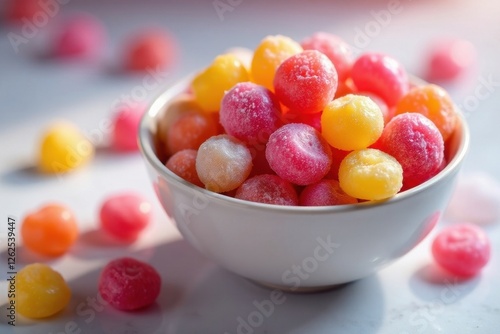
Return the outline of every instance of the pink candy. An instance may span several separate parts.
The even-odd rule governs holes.
[[[284,205],[298,205],[298,200],[297,193],[293,186],[288,182],[275,175],[263,174],[247,179],[237,190],[234,198],[250,201],[269,204]]]
[[[160,30],[149,30],[134,36],[129,40],[124,50],[125,56],[125,68],[132,71],[144,71],[149,69],[155,71],[170,67],[175,60],[177,55],[177,48],[174,39],[167,32]]]
[[[462,75],[469,70],[475,65],[477,56],[474,46],[469,41],[458,39],[446,39],[437,41],[430,51],[425,67],[424,78],[429,81],[445,81],[455,79]]]
[[[357,199],[348,195],[341,189],[338,181],[329,179],[324,179],[316,183],[306,186],[302,191],[299,198],[299,204],[303,206],[324,206],[348,204],[354,204],[359,203]]]
[[[122,151],[138,151],[138,144],[137,139],[140,121],[145,111],[145,107],[141,105],[122,105],[116,112],[113,122],[113,129],[111,139],[111,145],[115,150]]]

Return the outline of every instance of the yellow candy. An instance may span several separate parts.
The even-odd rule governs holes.
[[[348,94],[348,95],[338,98],[329,103],[324,109],[321,118],[322,133],[324,137],[330,145],[338,149],[348,151],[366,148],[376,142],[382,133],[384,125],[384,118],[379,106],[370,98],[363,96]]]
[[[254,53],[251,65],[251,75],[252,81],[269,89],[274,92],[274,87],[273,83],[276,70],[282,62],[291,56],[304,51],[300,44],[286,36],[277,35],[275,36],[268,36],[263,39],[254,52]]]
[[[196,100],[202,109],[207,112],[217,112],[220,108],[220,104],[225,92],[230,89],[236,84],[240,82],[249,81],[249,74],[245,66],[239,57],[233,54],[224,54],[215,58],[211,65],[195,77],[192,83],[192,89]]]
[[[41,146],[39,158],[39,168],[42,172],[49,173],[63,173],[74,169],[88,162],[94,156],[94,148],[91,142],[86,139],[80,132],[77,127],[70,123],[66,122],[60,122],[51,126],[44,135]]]
[[[368,148],[354,151],[348,154],[342,161],[339,168],[339,181],[341,189],[350,196],[360,199],[369,200],[380,200],[388,198],[396,194],[402,188],[403,172],[402,167],[396,159],[380,150]]]
[[[15,301],[16,311],[23,316],[30,318],[45,318],[55,314],[63,309],[69,303],[71,296],[71,291],[62,276],[45,264],[35,263],[26,266],[17,273],[16,280],[15,298],[11,299]]]

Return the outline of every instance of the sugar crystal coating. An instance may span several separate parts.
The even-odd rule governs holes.
[[[299,204],[302,206],[326,206],[348,204],[354,204],[359,203],[357,199],[348,195],[341,189],[338,181],[330,179],[324,179],[316,183],[306,186],[302,191],[299,198]]]
[[[298,205],[298,197],[295,188],[288,182],[276,175],[262,174],[247,179],[236,191],[235,197],[241,199],[261,203],[281,205]]]
[[[166,167],[179,176],[185,180],[197,186],[204,187],[203,183],[200,180],[196,171],[196,163],[197,151],[190,149],[186,149],[177,152],[170,157],[166,163]]]

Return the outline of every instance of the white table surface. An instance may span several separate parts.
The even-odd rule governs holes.
[[[160,76],[157,88],[148,90],[144,102],[149,102],[164,89],[183,76],[207,64],[216,55],[229,47],[242,46],[253,48],[266,34],[282,33],[298,40],[318,30],[336,33],[361,50],[383,51],[396,57],[413,73],[419,74],[426,46],[438,36],[459,36],[474,42],[479,53],[479,68],[462,81],[446,86],[457,103],[465,106],[472,135],[471,148],[462,173],[485,172],[500,182],[500,161],[498,145],[500,141],[500,64],[500,4],[493,0],[474,1],[458,0],[399,0],[398,12],[376,22],[374,11],[388,10],[390,1],[330,1],[326,0],[294,1],[221,1],[233,4],[233,10],[224,13],[221,20],[211,1],[109,0],[74,0],[60,7],[60,12],[15,54],[7,35],[16,31],[12,26],[0,24],[0,219],[3,223],[0,232],[0,333],[112,333],[121,334],[144,333],[238,333],[239,320],[248,318],[256,309],[254,303],[269,299],[270,291],[232,274],[205,259],[184,241],[159,206],[139,154],[121,155],[101,149],[92,163],[85,168],[62,177],[42,177],[32,170],[39,138],[44,127],[57,117],[76,121],[88,134],[99,128],[100,122],[109,117],[112,105],[124,94],[131,94],[147,75],[114,74],[109,70],[119,57],[119,47],[129,32],[152,25],[167,27],[178,39],[181,55],[177,67]],[[431,236],[447,223],[442,222],[424,242],[397,262],[376,274],[336,290],[314,294],[287,294],[285,302],[276,307],[263,323],[241,333],[500,333],[500,230],[498,222],[484,226],[492,241],[493,257],[480,276],[460,283],[436,274],[430,254]],[[6,222],[9,216],[17,217],[17,270],[27,263],[45,261],[63,274],[73,291],[73,298],[64,312],[50,319],[32,322],[18,317],[16,327],[7,325],[6,308]],[[164,285],[156,304],[139,313],[126,313],[92,306],[97,295],[96,282],[101,269],[112,258],[128,255],[151,262],[162,274]],[[109,34],[106,59],[99,64],[60,63],[35,56],[51,26],[66,15],[81,10],[92,13],[103,20]],[[69,253],[57,259],[41,259],[23,249],[18,230],[24,215],[47,201],[59,201],[71,207],[78,217],[82,235]],[[130,189],[139,191],[155,202],[155,219],[139,241],[128,247],[112,246],[100,237],[97,231],[97,211],[102,199],[111,193]],[[371,29],[372,36],[362,41],[359,35],[364,29]],[[483,81],[494,82],[488,92]],[[477,97],[477,88],[489,93]]]

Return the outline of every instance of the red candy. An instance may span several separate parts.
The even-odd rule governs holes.
[[[274,171],[278,175],[285,180],[298,185],[307,185],[318,181],[324,177],[330,169],[332,161],[332,155],[330,147],[326,141],[317,130],[312,127],[305,124],[297,123],[293,123],[284,125],[271,135],[267,144],[266,151],[266,157],[270,166]]]
[[[13,22],[17,22],[21,23],[25,20],[32,22],[37,15],[45,14],[40,0],[10,0],[8,5],[6,9],[6,15],[7,19]]]
[[[98,286],[99,292],[103,299],[115,308],[120,310],[129,311],[140,309],[150,305],[155,302],[160,293],[161,287],[161,278],[155,268],[148,264],[132,258],[127,257],[114,260],[107,264],[100,275]]]
[[[416,113],[406,113],[395,116],[386,126],[380,138],[376,145],[380,149],[394,157],[401,165],[403,169],[403,189],[408,189],[416,186],[431,178],[440,170],[444,156],[444,144],[443,139],[439,131],[432,121],[420,114]]]
[[[139,234],[145,229],[152,219],[152,205],[140,195],[133,193],[124,193],[122,194],[114,195],[105,200],[100,209],[100,220],[102,229],[116,238],[128,242],[133,241],[138,238]]]
[[[338,80],[337,73],[333,64],[325,55],[318,51],[314,50],[308,50],[290,57],[281,64],[276,71],[274,82],[275,94],[284,105],[298,113],[316,113],[321,111],[333,98],[337,88]]]
[[[159,70],[170,67],[175,60],[176,56],[176,47],[174,39],[167,32],[159,30],[153,30],[149,31],[145,31],[131,38],[125,48],[125,68],[132,71]]]
[[[204,187],[203,183],[200,180],[196,171],[196,161],[197,151],[190,149],[186,149],[177,152],[169,158],[166,164],[166,167],[171,170],[171,171],[185,180],[191,183],[200,187]]]
[[[299,204],[302,206],[325,206],[347,204],[354,204],[359,203],[357,199],[348,195],[341,189],[338,181],[325,179],[316,183],[306,186],[301,193],[299,199]]]
[[[475,65],[477,55],[474,47],[469,41],[458,39],[445,39],[437,42],[430,51],[426,64],[424,78],[429,81],[447,81],[455,79],[464,74]]]
[[[137,135],[141,118],[145,111],[145,107],[141,105],[125,105],[120,107],[117,111],[113,121],[113,129],[111,141],[111,145],[115,150],[122,151],[137,151],[138,149]]]
[[[270,136],[281,124],[281,111],[279,102],[273,93],[265,87],[249,82],[245,82],[237,84],[225,94],[222,100],[220,111],[220,122],[224,128],[227,134],[231,135],[244,142],[251,145],[265,144]]]
[[[435,238],[432,244],[432,253],[436,262],[443,268],[455,275],[462,277],[470,277],[478,274],[483,267],[488,263],[490,257],[491,247],[488,237],[484,231],[477,226],[470,224],[458,224],[443,229]]]
[[[237,190],[235,196],[236,198],[244,200],[269,204],[282,205],[298,205],[298,199],[296,191],[292,185],[288,182],[276,175],[262,174],[247,179]]]
[[[352,67],[351,74],[352,79],[358,91],[364,91],[373,93],[377,95],[385,101],[389,107],[393,107],[409,90],[409,80],[406,72],[402,65],[394,59],[386,55],[377,53],[365,53],[358,58],[354,63]]]

